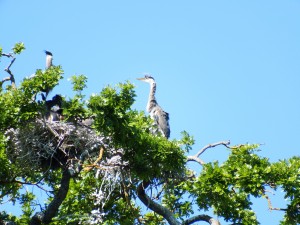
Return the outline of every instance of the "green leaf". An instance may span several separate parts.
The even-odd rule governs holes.
[[[13,50],[14,54],[20,54],[24,49],[25,51],[25,46],[23,42],[18,42],[20,43],[16,43],[12,50]]]
[[[86,83],[87,81],[87,77],[84,75],[74,75],[70,78],[73,85],[73,91],[75,91],[79,92],[83,90],[83,89],[87,87]]]

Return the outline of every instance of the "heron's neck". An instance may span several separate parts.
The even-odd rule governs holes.
[[[147,110],[149,113],[154,105],[155,104],[156,104],[155,94],[156,90],[156,84],[157,83],[153,82],[151,83],[150,84],[150,90],[148,102],[147,106]]]
[[[47,69],[52,66],[52,56],[47,56],[46,59],[46,69]]]

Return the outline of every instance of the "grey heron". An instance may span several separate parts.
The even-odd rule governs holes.
[[[46,69],[49,69],[53,64],[52,65],[53,56],[51,52],[46,50],[44,50],[44,51],[46,55]],[[46,93],[44,94],[46,95],[42,94],[42,99],[45,101],[48,95],[51,90],[52,89],[45,89],[47,90],[42,90]]]
[[[150,84],[150,91],[147,106],[146,108],[150,115],[150,116],[155,122],[159,130],[162,134],[162,135],[168,139],[170,136],[169,116],[169,114],[162,109],[158,104],[155,97],[156,88],[156,84],[155,80],[152,76],[146,75],[145,77],[141,78],[137,78],[138,80],[146,82]]]
[[[52,53],[46,50],[44,51],[46,54],[46,69],[47,69],[52,66],[52,63],[53,57]]]

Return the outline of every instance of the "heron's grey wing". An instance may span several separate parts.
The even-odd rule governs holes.
[[[159,114],[157,110],[157,108],[153,108],[151,112],[150,111],[150,116],[154,121],[156,125],[159,125]]]
[[[170,128],[168,120],[169,122],[169,114],[161,109],[160,107],[156,107],[156,109],[152,111],[152,113],[151,117],[153,118],[157,125],[160,130],[166,138],[169,138],[170,134]]]
[[[169,118],[169,114],[166,112],[162,111],[161,113],[162,115],[163,116],[159,117],[159,126],[162,131],[163,132],[165,137],[168,138],[170,137],[170,133]]]

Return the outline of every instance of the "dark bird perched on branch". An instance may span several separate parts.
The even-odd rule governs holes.
[[[50,100],[46,101],[46,118],[47,120],[52,122],[53,121],[59,121],[63,119],[63,109],[61,108],[62,106],[62,98],[60,95],[56,95]]]
[[[46,105],[48,110],[49,110],[54,106],[58,106],[60,109],[62,106],[62,100],[63,100],[61,96],[61,95],[56,94],[58,95],[53,96],[52,100],[50,100],[46,101]]]
[[[149,76],[146,75],[145,77],[136,79],[146,82],[150,84],[150,90],[149,97],[147,105],[147,108],[146,108],[149,113],[151,117],[155,122],[159,130],[162,134],[164,137],[169,138],[170,136],[169,116],[168,112],[163,111],[161,107],[158,104],[155,97],[156,87],[156,83],[153,77]]]

